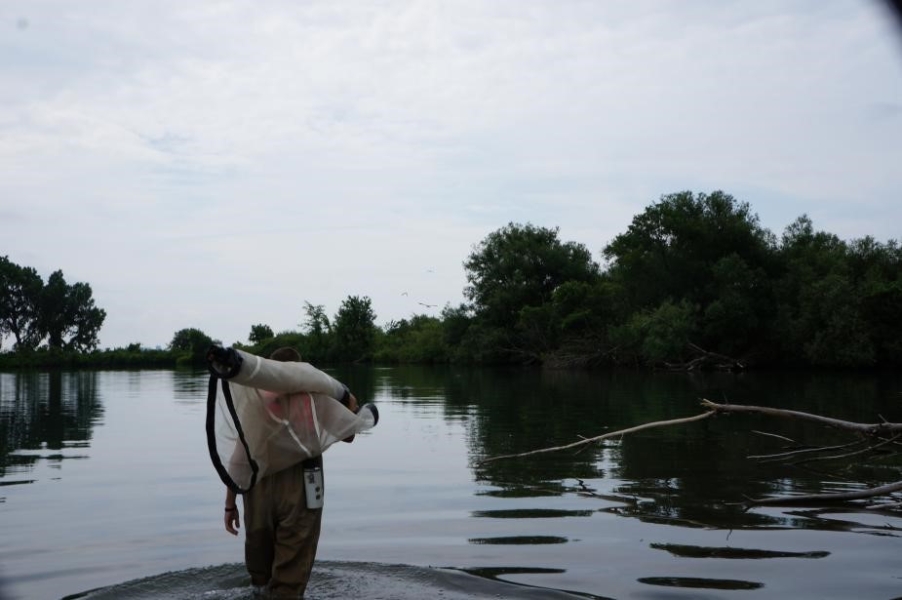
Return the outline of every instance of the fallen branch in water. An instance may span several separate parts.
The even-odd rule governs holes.
[[[756,414],[805,421],[852,433],[862,437],[858,441],[848,444],[814,448],[799,448],[783,453],[751,457],[768,460],[798,458],[812,453],[842,450],[864,445],[864,449],[842,454],[812,458],[806,458],[798,462],[809,462],[813,460],[833,460],[849,458],[895,443],[902,434],[902,423],[881,422],[877,423],[860,423],[798,411],[750,405],[720,404],[704,399],[700,402],[707,411],[693,416],[647,423],[562,445],[513,454],[501,455],[484,459],[478,464],[484,464],[498,460],[523,457],[571,449],[649,429],[696,422],[718,414]],[[747,507],[765,505],[792,505],[840,503],[889,495],[902,490],[902,481],[852,492],[825,494],[780,496],[765,498],[750,498],[744,503]],[[761,435],[765,435],[796,443],[787,437],[755,431]],[[902,503],[885,503],[873,508],[899,507]]]
[[[902,433],[902,423],[881,422],[868,424],[849,421],[799,411],[746,405],[722,404],[703,399],[701,403],[703,407],[718,413],[754,413],[783,418],[789,418],[813,422],[834,428],[871,436],[886,434]]]
[[[862,439],[847,445],[816,448],[808,448],[762,457],[752,457],[770,460],[778,458],[790,459],[797,458],[804,454],[845,449],[860,445],[867,445],[863,449],[845,453],[818,457],[809,457],[794,463],[798,464],[820,460],[834,460],[851,458],[877,449],[895,442],[902,431],[902,423],[892,423],[884,421],[879,423],[861,423],[838,419],[805,412],[756,406],[720,404],[703,399],[702,406],[717,413],[752,413],[806,421],[859,435]],[[745,506],[819,504],[842,503],[888,495],[902,490],[902,481],[852,492],[822,494],[779,496],[764,498],[748,498]]]
[[[825,494],[782,496],[752,499],[747,500],[746,505],[790,505],[799,504],[843,502],[871,498],[889,494],[902,490],[902,481],[881,486],[852,492]]]
[[[504,459],[516,458],[545,453],[553,452],[570,449],[592,443],[596,443],[611,438],[625,435],[652,428],[683,424],[702,420],[711,416],[716,413],[713,411],[707,411],[700,414],[688,417],[648,423],[620,430],[589,438],[583,438],[576,442],[560,446],[543,448],[516,454],[500,455],[482,460],[479,464],[483,464]]]
[[[754,455],[748,456],[748,458],[764,462],[771,462],[784,461],[791,458],[802,457],[812,454],[836,450],[841,450],[855,447],[867,444],[867,440],[858,440],[850,443],[832,446],[820,447],[808,447],[800,448],[783,452],[764,455]]]
[[[867,447],[857,451],[831,455],[827,456],[820,456],[808,458],[797,461],[792,464],[802,464],[820,461],[825,461],[844,460],[856,456],[871,453],[884,446],[896,443],[900,436],[896,435],[891,438],[885,439],[873,444],[869,443]]]

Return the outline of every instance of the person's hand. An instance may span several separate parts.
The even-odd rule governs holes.
[[[233,348],[224,348],[213,344],[207,351],[206,358],[209,370],[218,377],[229,379],[235,376],[240,370],[243,359]]]
[[[353,394],[349,394],[347,407],[356,414],[359,410],[359,404],[357,399]],[[341,440],[346,443],[352,443],[355,438],[355,434]]]
[[[238,528],[240,528],[240,515],[236,504],[234,507],[226,507],[224,519],[225,530],[233,535],[238,535]]]

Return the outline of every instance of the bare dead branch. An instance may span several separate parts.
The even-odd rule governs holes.
[[[869,510],[878,510],[899,508],[902,507],[902,502],[889,502],[885,503],[881,503],[875,504],[871,506],[865,507]]]
[[[479,464],[484,464],[498,460],[521,457],[564,450],[602,441],[606,439],[629,434],[648,429],[683,424],[702,420],[715,414],[713,410],[688,417],[647,423],[589,438],[584,438],[572,443],[560,446],[543,448],[516,454],[501,455],[484,459]]]
[[[820,461],[824,461],[845,459],[872,452],[877,449],[885,445],[893,443],[899,436],[892,437],[894,438],[887,439],[875,444],[870,444],[865,448],[854,452],[850,452],[836,455],[815,457],[808,458],[797,462],[794,464],[801,464]]]
[[[833,418],[799,411],[748,405],[720,404],[704,399],[700,402],[706,410],[702,413],[688,417],[646,423],[588,438],[580,436],[578,441],[563,445],[538,449],[530,451],[487,458],[477,463],[481,465],[498,460],[530,456],[575,448],[584,449],[587,445],[649,429],[696,422],[718,414],[732,414],[736,413],[755,414],[804,421],[859,435],[863,438],[852,443],[827,447],[797,448],[788,452],[752,457],[767,460],[790,459],[805,455],[853,448],[863,445],[867,447],[853,452],[808,458],[794,463],[799,465],[817,460],[835,460],[848,458],[873,451],[883,446],[896,444],[902,435],[902,423],[891,423],[882,418],[879,423],[862,423]],[[795,505],[840,503],[883,496],[902,491],[902,481],[853,492],[829,494],[795,495],[764,498],[749,498],[744,504],[748,507],[763,505]],[[796,442],[786,437],[754,431],[757,435],[768,435],[795,444]],[[897,507],[902,505],[888,502],[873,508]]]
[[[824,425],[833,428],[857,433],[870,436],[879,435],[890,435],[902,432],[902,423],[861,423],[849,421],[798,411],[757,406],[726,404],[720,404],[704,399],[700,402],[706,409],[721,413],[755,413],[770,416],[802,420]]]
[[[780,496],[767,498],[749,499],[746,504],[750,506],[769,505],[795,505],[800,504],[823,503],[844,502],[869,498],[886,495],[902,490],[902,481],[858,491],[832,494],[821,494],[786,496]]]
[[[851,448],[868,443],[866,440],[858,440],[847,444],[822,447],[818,447],[802,448],[790,451],[765,455],[751,455],[747,457],[750,459],[759,460],[763,462],[769,462],[778,461],[803,455]]]
[[[756,430],[751,430],[751,433],[757,434],[757,435],[773,437],[785,441],[789,443],[797,443],[790,438],[780,435],[772,433],[758,431]]]

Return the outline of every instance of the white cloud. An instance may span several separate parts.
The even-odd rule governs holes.
[[[408,316],[427,305],[461,302],[466,255],[485,235],[511,221],[561,227],[562,238],[583,243],[596,253],[640,211],[665,192],[724,190],[749,203],[775,233],[804,212],[819,227],[846,237],[897,237],[902,81],[902,44],[878,5],[842,2],[719,2],[650,0],[630,3],[521,1],[497,2],[101,2],[6,1],[0,9],[0,232],[4,254],[45,274],[61,267],[69,280],[88,281],[108,315],[101,344],[166,343],[180,327],[196,326],[227,342],[245,338],[252,323],[267,322],[276,330],[296,327],[304,300],[324,304],[331,315],[347,295],[369,295],[381,321]]]

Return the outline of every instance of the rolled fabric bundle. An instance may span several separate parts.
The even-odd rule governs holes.
[[[306,362],[284,362],[265,358],[240,350],[231,348],[225,349],[212,349],[208,357],[211,371],[218,377],[244,386],[281,393],[287,393],[304,391],[325,394],[340,400],[347,393],[347,388],[335,379]]]
[[[334,443],[374,427],[379,417],[375,405],[367,404],[355,414],[336,398],[348,397],[347,387],[308,363],[275,361],[234,349],[228,349],[227,363],[211,361],[211,376],[207,409],[207,433],[210,456],[223,482],[236,492],[243,493],[252,488],[256,480],[321,454]],[[216,380],[221,380],[221,388],[217,390]]]

